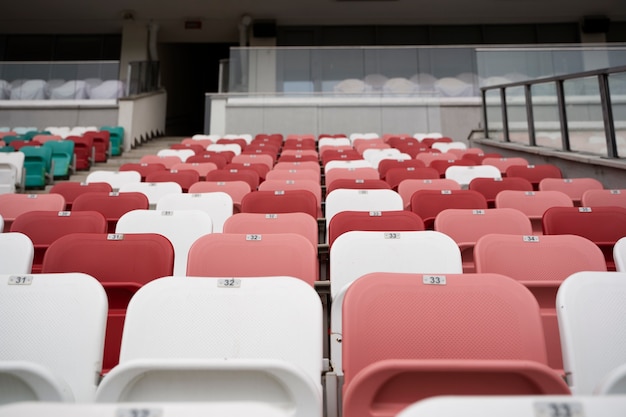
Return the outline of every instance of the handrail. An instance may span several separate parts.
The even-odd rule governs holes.
[[[546,77],[502,84],[481,87],[482,111],[484,131],[489,134],[487,107],[487,91],[498,90],[502,109],[502,129],[505,142],[510,142],[509,120],[508,113],[508,104],[506,100],[506,88],[524,87],[524,101],[529,132],[529,146],[537,146],[531,89],[533,85],[551,83],[555,84],[562,145],[561,150],[571,152],[564,88],[564,82],[570,80],[597,77],[598,81],[600,101],[602,113],[608,158],[619,158],[617,147],[615,129],[608,78],[610,74],[621,73],[626,73],[626,66],[613,67],[562,75]]]

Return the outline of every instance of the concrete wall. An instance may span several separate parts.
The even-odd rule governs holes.
[[[166,106],[167,96],[166,91],[162,90],[156,92],[143,94],[120,99],[119,102],[119,118],[116,125],[124,127],[125,132],[124,145],[124,150],[127,151],[144,141],[156,136],[164,134],[165,130]]]
[[[54,101],[18,101],[2,100],[0,104],[0,126],[12,127],[23,126],[32,126],[42,129],[49,126],[93,126],[116,125],[118,120],[118,106],[116,100],[73,100],[64,102]]]

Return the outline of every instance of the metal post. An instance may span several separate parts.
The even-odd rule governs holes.
[[[534,123],[534,117],[532,99],[531,84],[524,84],[525,100],[525,105],[526,109],[527,121],[529,132],[529,146],[536,146],[536,133]]]
[[[506,102],[506,94],[505,89],[503,86],[500,90],[500,95],[502,110],[502,115],[503,131],[504,141],[510,142],[509,131],[508,118],[508,114]]]
[[[489,134],[488,123],[487,99],[487,91],[489,90],[484,89],[482,91],[481,89],[482,101],[483,105],[482,110],[483,125],[484,133],[485,138],[488,138]]]
[[[599,74],[598,77],[600,97],[601,102],[603,119],[606,139],[607,151],[607,156],[610,158],[615,158],[619,157],[617,148],[615,130],[610,93],[609,83],[607,74]]]
[[[560,124],[561,135],[562,143],[562,150],[566,151],[570,151],[569,131],[568,130],[567,116],[564,93],[563,80],[556,80],[556,89],[558,109]]]

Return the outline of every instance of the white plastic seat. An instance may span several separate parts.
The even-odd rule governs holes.
[[[16,181],[15,186],[19,188],[23,188],[24,183],[25,179],[24,177],[25,173],[24,169],[25,155],[23,152],[12,152],[8,153],[2,152],[0,154],[0,163],[10,164],[16,168]]]
[[[616,270],[620,272],[626,272],[626,237],[619,239],[616,243],[613,248],[613,257],[615,262]]]
[[[626,314],[626,272],[593,272],[587,271],[572,274],[560,285],[557,295],[557,313],[563,356],[564,369],[573,393],[579,395],[615,393],[626,394],[626,386],[624,382],[626,371],[623,365],[626,364],[626,329],[622,323]]]
[[[208,193],[192,193],[172,194],[166,195],[159,200],[156,206],[156,210],[188,210],[192,209],[205,211],[210,217],[213,225],[213,233],[222,233],[224,222],[233,215],[233,200],[231,196],[224,192],[210,192]]]
[[[181,160],[184,163],[187,159],[188,158],[195,155],[194,151],[190,149],[162,149],[157,152],[157,156],[163,157],[168,156],[178,156]]]
[[[457,181],[462,187],[467,188],[471,181],[476,178],[501,178],[501,173],[499,169],[490,165],[479,165],[475,166],[451,166],[446,169],[445,174],[445,178]]]
[[[241,154],[242,150],[240,145],[235,143],[223,144],[219,144],[215,143],[217,144],[212,144],[207,147],[207,151],[222,152],[226,151],[230,151],[237,155]]]
[[[123,234],[134,233],[156,233],[164,236],[171,242],[174,249],[174,274],[184,276],[186,271],[189,248],[200,237],[206,234],[212,233],[212,220],[208,213],[197,209],[188,210],[135,210],[128,212],[121,216],[117,223],[115,232]]]
[[[93,171],[88,174],[86,178],[86,183],[103,182],[108,183],[114,190],[118,190],[127,184],[136,183],[141,183],[141,174],[136,171],[109,171],[99,170],[97,171]]]
[[[320,378],[322,370],[322,306],[318,295],[310,285],[291,277],[247,278],[210,278],[166,277],[149,282],[137,292],[128,306],[119,364],[102,380],[97,393],[96,402],[184,401],[227,402],[261,401],[273,407],[291,411],[300,416],[320,417],[322,413],[322,390]]]
[[[29,237],[24,234],[16,232],[9,232],[5,233],[0,233],[0,274],[30,274],[34,255],[34,246]],[[1,222],[4,226],[4,221]]]
[[[183,192],[181,186],[175,182],[152,182],[148,183],[144,182],[138,182],[136,183],[129,183],[122,186],[119,190],[120,193],[127,192],[140,192],[147,196],[151,208],[155,208],[162,197],[171,194],[180,194]]]
[[[107,306],[107,295],[100,283],[93,277],[80,273],[61,274],[0,275],[0,331],[4,341],[0,350],[0,404],[21,401],[47,401],[88,402],[93,401],[102,366]]]

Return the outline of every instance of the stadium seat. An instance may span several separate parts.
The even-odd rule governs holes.
[[[488,205],[491,209],[495,207],[495,198],[500,191],[507,190],[528,191],[526,192],[534,191],[531,182],[523,178],[515,177],[510,178],[505,177],[503,178],[473,178],[468,185],[468,189],[479,192],[487,199]]]
[[[163,197],[159,200],[156,206],[156,210],[164,211],[181,210],[201,210],[207,214],[211,219],[213,233],[222,233],[224,222],[233,215],[233,200],[226,192],[212,192],[210,193],[198,193],[170,194]]]
[[[322,191],[319,182],[310,180],[266,180],[261,183],[258,188],[259,192],[267,191],[276,192],[284,191],[303,190],[311,192],[316,198],[317,211],[316,218],[322,218],[323,216],[321,204],[322,202]]]
[[[381,179],[346,179],[340,178],[334,180],[326,185],[326,195],[330,194],[333,191],[339,189],[384,189],[391,190],[391,188],[387,182]],[[333,170],[330,172],[339,171],[337,170]]]
[[[614,246],[613,252],[613,256],[615,263],[617,271],[622,272],[626,272],[626,237],[623,237],[618,240]]]
[[[566,194],[559,191],[529,191],[503,190],[497,194],[494,205],[498,208],[513,208],[521,211],[527,215],[533,225],[533,234],[543,234],[542,218],[546,210],[552,207],[573,207],[574,205],[570,197]]]
[[[479,238],[485,235],[493,233],[521,235],[532,235],[532,224],[525,214],[515,209],[502,208],[498,209],[477,210],[469,209],[447,209],[440,212],[436,217],[434,223],[434,229],[451,237],[460,248],[463,260],[463,272],[468,273],[475,272],[474,255],[474,247]]]
[[[616,272],[593,272],[587,271],[572,274],[561,285],[557,294],[557,314],[562,343],[564,367],[572,392],[576,395],[587,395],[626,394],[624,376],[624,365],[626,361],[626,349],[623,318],[626,313],[626,273]]]
[[[488,178],[492,179],[501,178],[501,175],[497,168],[487,165],[476,165],[470,166],[452,165],[446,169],[444,176],[445,178],[454,180],[460,184],[462,188],[468,188],[470,183],[477,178]]]
[[[529,180],[533,186],[534,190],[539,190],[539,183],[544,179],[548,178],[557,179],[561,179],[563,176],[560,168],[552,164],[541,164],[539,165],[529,165],[525,166],[519,165],[514,165],[507,167],[505,175],[507,177],[520,177]]]
[[[283,234],[210,234],[197,239],[190,249],[187,271],[187,276],[234,277],[273,276],[291,276],[302,280],[313,286],[318,278],[317,250],[306,237],[293,233]]]
[[[92,402],[94,398],[99,375],[101,371],[105,329],[107,301],[105,292],[100,284],[92,277],[79,273],[66,274],[0,275],[0,283],[3,289],[0,293],[0,332],[9,343],[4,343],[0,353],[0,379],[2,386],[0,393],[0,404],[29,401],[64,402]]]
[[[128,212],[121,216],[117,223],[115,233],[124,235],[153,233],[162,235],[168,239],[174,248],[174,266],[173,273],[182,276],[186,275],[187,260],[190,247],[198,238],[213,232],[212,220],[207,212],[197,209],[173,210],[160,210],[135,210]]]
[[[190,157],[196,154],[193,149],[162,149],[157,152],[157,156],[162,157],[174,156],[178,156],[181,162],[185,162]]]
[[[11,232],[17,232],[22,233],[29,237],[32,242],[34,249],[34,255],[32,263],[32,273],[40,273],[44,256],[47,249],[55,240],[65,235],[72,233],[106,233],[107,229],[107,221],[101,213],[93,211],[78,211],[74,212],[66,211],[32,211],[23,213],[16,217],[11,226]]]
[[[606,271],[606,265],[603,254],[594,243],[582,237],[573,235],[553,235],[533,236],[490,234],[482,237],[476,242],[474,255],[477,273],[497,273],[513,278],[522,283],[532,291],[541,307],[549,362],[550,366],[558,371],[563,369],[561,350],[555,307],[556,293],[563,280],[573,273],[581,271]]]
[[[375,169],[371,167],[359,167],[355,168],[337,168],[329,170],[325,175],[325,183],[327,187],[335,181],[339,179],[380,179],[379,172]]]
[[[206,181],[217,181],[221,182],[230,181],[244,181],[248,183],[251,190],[256,190],[261,182],[259,174],[254,169],[227,169],[228,164],[224,169],[220,169],[209,172],[206,177]]]
[[[140,173],[142,182],[145,182],[146,176],[150,173],[158,171],[165,171],[166,169],[165,165],[161,163],[134,163],[125,163],[120,166],[118,170],[121,172],[124,171],[135,171]]]
[[[157,234],[99,234],[77,233],[64,236],[53,242],[45,253],[42,269],[42,273],[83,272],[96,278],[106,290],[108,301],[108,314],[103,366],[103,372],[106,372],[118,363],[119,352],[126,307],[133,294],[144,284],[154,279],[172,274],[174,261],[174,251],[169,239]],[[98,375],[91,375],[92,379]]]
[[[76,136],[69,136],[65,139],[74,142],[75,163],[77,170],[89,170],[94,163],[95,154],[95,150],[93,142],[93,138],[88,137]]]
[[[114,233],[116,224],[119,218],[127,212],[137,209],[149,209],[149,201],[145,194],[137,192],[129,192],[121,193],[113,192],[109,193],[97,192],[89,192],[80,195],[75,199],[72,207],[72,211],[96,211],[101,213],[107,221],[107,229],[108,233]]]
[[[188,194],[206,193],[215,192],[223,192],[227,194],[232,198],[233,204],[233,214],[241,211],[241,201],[245,195],[251,192],[250,185],[244,181],[203,181],[193,184],[189,189]]]
[[[141,193],[145,195],[149,202],[149,208],[155,208],[160,199],[170,194],[181,194],[183,191],[181,185],[175,182],[172,181],[168,182],[148,182],[130,183],[123,186],[119,191],[120,194],[133,193]]]
[[[312,192],[307,190],[289,190],[285,191],[257,191],[248,193],[242,198],[241,205],[241,213],[285,213],[302,212],[307,214],[316,219],[318,218],[319,213],[318,200]]]
[[[267,173],[266,181],[271,180],[309,180],[317,182],[319,184],[321,181],[319,169],[315,170],[309,169],[298,169],[294,168],[292,169],[273,169]]]
[[[89,173],[86,178],[86,183],[103,182],[108,183],[115,192],[123,186],[127,184],[137,183],[141,183],[141,174],[135,171],[112,171],[96,170]]]
[[[184,171],[188,170],[197,172],[199,176],[199,180],[205,180],[208,173],[211,171],[218,169],[216,164],[211,162],[201,162],[203,163],[195,162],[188,162],[184,163],[176,164],[172,167],[172,171]]]
[[[0,152],[0,163],[5,164],[9,164],[15,167],[16,179],[15,187],[23,190],[24,182],[24,166],[25,154],[21,152],[16,152],[12,151],[7,153]]]
[[[592,189],[584,192],[581,201],[581,205],[586,207],[605,206],[617,206],[626,208],[626,189]]]
[[[402,198],[405,210],[410,210],[411,196],[417,191],[422,189],[439,190],[460,190],[461,188],[460,184],[454,180],[444,179],[431,179],[419,180],[409,179],[401,182],[398,186],[398,192]]]
[[[377,169],[379,173],[380,179],[385,179],[387,173],[389,169],[394,168],[410,167],[417,168],[423,168],[427,166],[421,161],[413,159],[403,160],[387,159],[380,161]]]
[[[604,188],[601,182],[593,178],[568,178],[564,179],[554,178],[546,178],[541,180],[538,187],[540,191],[561,191],[568,195],[573,201],[576,206],[581,206],[582,196],[585,191],[593,189],[597,190],[601,190]]]
[[[63,196],[59,194],[12,194],[0,194],[0,214],[4,220],[4,230],[10,230],[11,225],[15,218],[21,214],[30,211],[52,211],[57,212],[65,210],[65,200]]]
[[[410,204],[411,210],[423,219],[426,229],[433,230],[435,219],[440,212],[446,209],[468,209],[483,210],[487,209],[487,203],[485,198],[480,193],[470,190],[440,190],[422,189],[415,192],[411,197]]]
[[[110,135],[111,156],[118,156],[122,154],[123,150],[123,145],[125,133],[123,127],[119,126],[103,126],[99,129],[102,131],[108,131]]]
[[[41,146],[23,146],[20,150],[25,156],[24,164],[25,178],[25,187],[28,188],[32,187],[44,189],[45,185],[52,181],[52,151],[50,148]]]
[[[198,172],[194,170],[175,170],[173,167],[172,170],[156,171],[146,175],[145,182],[150,183],[154,183],[173,182],[179,184],[183,193],[186,193],[193,183],[194,184],[200,180],[200,176]]]
[[[238,213],[228,218],[224,223],[223,232],[231,234],[252,234],[259,235],[275,233],[293,233],[301,235],[308,239],[314,247],[318,247],[318,225],[315,219],[305,213],[295,212],[297,213],[282,213],[278,214],[270,213],[265,214],[259,213]]]
[[[107,183],[90,183],[71,181],[63,181],[55,184],[51,187],[49,193],[54,194],[59,194],[63,196],[65,200],[65,210],[71,210],[75,199],[80,195],[89,192],[99,192],[108,193],[112,192],[112,187]]]
[[[500,170],[502,176],[506,176],[506,172],[509,167],[514,165],[521,166],[528,166],[529,162],[525,158],[519,157],[509,157],[511,158],[503,157],[485,157],[482,162],[482,165],[489,165],[494,166]]]
[[[439,173],[436,169],[428,167],[422,168],[407,167],[405,168],[392,168],[388,170],[385,177],[385,181],[389,184],[392,189],[396,190],[401,182],[408,179],[439,179],[440,177]]]
[[[613,257],[613,248],[617,241],[626,235],[626,208],[618,207],[601,207],[551,207],[544,213],[542,221],[544,234],[549,235],[571,234],[584,237],[594,242],[602,251],[609,271],[615,271],[616,267]]]
[[[42,146],[51,150],[51,155],[53,166],[52,174],[54,179],[69,179],[70,174],[75,170],[74,161],[74,142],[67,140],[46,141]]]
[[[497,274],[403,274],[373,273],[356,280],[347,291],[344,301],[342,350],[344,378],[343,393],[343,417],[366,416],[394,416],[405,407],[419,400],[440,395],[507,395],[570,394],[569,389],[559,375],[547,366],[540,314],[536,301],[526,288],[513,280]]]
[[[34,247],[33,243],[28,236],[22,233],[14,232],[4,232],[0,234],[0,273],[5,274],[27,274],[31,273],[32,265],[34,257]]]
[[[209,402],[234,403],[261,401],[281,411],[288,410],[302,417],[321,417],[323,400],[320,378],[322,370],[322,310],[319,298],[312,288],[292,277],[244,278],[235,279],[166,277],[148,284],[138,291],[129,306],[119,365],[104,378],[97,391],[97,402],[155,401],[182,402]],[[204,328],[201,332],[190,332],[188,328]]]
[[[168,169],[172,169],[172,166],[183,162],[179,156],[175,155],[164,155],[160,156],[156,155],[145,155],[140,158],[139,163],[143,163],[150,164],[157,163],[162,164]]]

